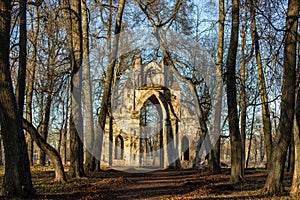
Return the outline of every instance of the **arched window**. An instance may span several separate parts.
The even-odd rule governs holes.
[[[181,150],[182,160],[188,161],[189,159],[189,141],[187,137],[185,136],[184,136],[181,141]]]
[[[123,159],[124,142],[124,141],[121,135],[118,135],[115,139],[115,159],[121,160],[122,159]]]
[[[139,145],[140,156],[139,160],[141,166],[149,166],[156,162],[160,166],[160,154],[156,154],[160,151],[162,144],[162,109],[160,104],[158,100],[155,95],[151,95],[144,103],[143,106],[140,110],[140,147]]]

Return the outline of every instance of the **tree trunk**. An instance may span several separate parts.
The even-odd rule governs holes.
[[[297,126],[295,119],[293,125],[293,130],[291,139],[288,149],[289,147],[288,153],[289,151],[288,157],[288,161],[287,165],[288,163],[287,170],[288,172],[292,173],[294,172],[295,158],[295,148],[294,139],[294,135],[297,130],[297,127],[294,126]]]
[[[70,162],[69,173],[70,177],[80,177],[84,176],[83,159],[83,142],[82,144],[83,136],[83,125],[81,100],[82,84],[82,73],[80,69],[82,62],[82,38],[81,15],[81,0],[72,0],[71,5],[68,22],[68,33],[70,41],[69,51],[71,59],[71,66],[72,70],[71,75],[71,100],[70,123]]]
[[[39,120],[39,124],[37,128],[39,133],[41,133],[43,130],[44,113],[44,92],[43,92],[38,95],[40,95],[39,98],[39,114],[38,116]],[[42,150],[37,150],[37,163],[38,165],[42,165],[42,161],[43,159]]]
[[[58,152],[52,146],[48,144],[44,138],[39,134],[37,130],[31,123],[24,119],[23,120],[23,126],[26,131],[28,131],[35,142],[38,146],[40,148],[45,152],[52,162],[54,166],[55,170],[55,182],[64,183],[66,182],[66,177],[64,171],[64,170],[60,156]]]
[[[295,111],[293,128],[294,146],[293,150],[294,149],[293,153],[294,159],[293,158],[294,163],[293,170],[293,177],[292,186],[291,190],[290,195],[292,199],[298,199],[300,195],[300,128],[299,130],[300,122],[300,90],[299,86],[300,82],[300,59],[299,61],[300,55],[300,50],[299,45],[300,41],[298,39],[298,59],[296,79],[296,88]]]
[[[222,99],[223,88],[222,77],[223,56],[224,36],[224,25],[225,19],[224,4],[224,0],[219,0],[219,14],[218,35],[218,49],[217,53],[216,70],[217,77],[216,94],[215,112],[214,115],[214,134],[216,135],[220,135],[221,133],[221,121]],[[211,169],[213,173],[221,173],[220,158],[220,140],[219,138],[217,142],[215,145],[210,154],[211,156]]]
[[[22,117],[23,117],[25,93],[26,77],[26,71],[27,51],[27,41],[26,14],[26,0],[21,0],[19,3],[20,14],[19,12],[20,21],[19,42],[19,60],[18,77],[16,91],[16,97],[19,113]]]
[[[246,95],[246,91],[245,87],[246,87],[245,67],[246,63],[245,48],[245,42],[246,38],[245,34],[245,30],[247,23],[247,19],[244,19],[244,22],[242,26],[241,35],[241,54],[240,73],[240,79],[241,83],[240,88],[240,103],[241,121],[240,125],[242,149],[241,155],[242,165],[242,174],[244,174],[245,166],[245,156],[246,136],[246,121],[247,113]],[[247,10],[246,13],[246,17],[244,18],[247,18]]]
[[[33,188],[31,180],[31,176],[27,150],[24,134],[21,125],[22,123],[20,113],[24,110],[18,108],[16,98],[13,92],[13,88],[9,63],[10,28],[11,10],[11,0],[5,0],[0,2],[0,36],[1,40],[0,45],[0,87],[1,85],[0,94],[0,107],[1,111],[0,114],[1,130],[3,139],[5,155],[5,171],[1,194],[10,197],[29,197],[33,192]],[[25,1],[19,1],[22,6],[22,12],[26,11]],[[20,83],[24,81],[21,79]],[[23,107],[23,105],[19,108]]]
[[[0,131],[0,165],[1,165],[5,164],[2,162],[4,161],[3,152],[2,137],[1,128]]]
[[[246,168],[248,168],[249,164],[250,157],[252,144],[253,132],[254,127],[255,115],[256,106],[254,105],[253,107],[252,120],[250,130],[250,134],[249,143],[247,156],[245,169]],[[254,104],[256,104],[256,100],[255,102]]]
[[[29,75],[28,80],[28,85],[26,95],[26,118],[30,123],[32,120],[32,102],[33,92],[34,80],[35,68],[35,64],[32,64],[29,71],[28,72]],[[26,133],[26,140],[28,151],[28,153],[30,165],[33,165],[33,141],[29,133]]]
[[[236,81],[236,75],[235,77],[236,69],[236,59],[238,42],[239,22],[239,0],[232,0],[232,22],[230,42],[229,46],[228,55],[226,63],[226,77],[227,93],[228,115],[229,127],[231,147],[231,173],[230,182],[233,183],[239,182],[243,179],[242,168],[242,148],[241,137],[239,129],[239,123],[236,98],[237,98]]]
[[[62,160],[62,162],[65,166],[67,163],[67,138],[68,128],[69,112],[69,101],[70,95],[68,91],[67,95],[67,101],[65,105],[66,112],[65,113],[65,118],[64,127],[62,133],[61,150],[60,152]],[[67,90],[69,91],[71,90]]]
[[[285,164],[287,149],[290,141],[293,124],[294,113],[295,97],[295,83],[296,75],[295,71],[296,67],[296,52],[297,32],[298,22],[299,0],[290,0],[288,4],[288,8],[286,20],[286,32],[284,44],[284,54],[283,73],[282,96],[280,118],[279,125],[279,129],[275,139],[274,148],[272,152],[272,160],[266,183],[264,187],[265,191],[270,194],[281,194],[284,189],[283,186],[284,164]]]
[[[290,195],[292,198],[293,199],[298,199],[300,195],[300,155],[299,157],[300,151],[300,132],[299,128],[300,122],[300,91],[298,87],[298,90],[296,100],[296,104],[294,122],[294,129],[293,127],[294,135],[295,156],[294,158],[295,164],[293,174],[292,188],[291,189]]]
[[[260,89],[260,93],[262,106],[262,113],[263,127],[264,137],[266,149],[267,161],[268,165],[267,167],[269,170],[269,164],[271,164],[272,142],[271,122],[270,117],[268,102],[268,98],[266,88],[264,74],[261,57],[260,51],[259,40],[256,25],[256,21],[255,16],[256,18],[254,0],[251,0],[250,11],[251,12],[252,28],[251,32],[252,42],[254,45],[258,70],[258,76]]]
[[[34,70],[30,70],[29,75],[30,73],[29,79],[30,81],[27,89],[26,100],[26,120],[29,120],[27,121],[32,122],[32,103],[33,89],[34,75],[31,74],[34,74]],[[33,155],[34,146],[33,145],[33,141],[29,133],[26,132],[26,140],[28,151],[29,162],[31,166],[34,164]]]
[[[40,21],[39,12],[39,7],[37,4],[35,7],[35,18],[36,19],[32,19],[32,30],[34,30],[35,28],[34,35],[32,41],[34,47],[33,50],[32,61],[29,68],[27,72],[28,76],[28,82],[26,94],[26,118],[30,123],[32,120],[32,103],[34,86],[35,76],[35,72],[37,60],[37,41],[39,33],[39,19]],[[30,165],[33,165],[34,163],[33,157],[34,147],[33,141],[29,133],[26,133],[26,140]],[[33,22],[35,20],[35,27],[34,29],[34,24]]]
[[[100,147],[99,158],[101,160],[102,147],[103,137],[105,127],[106,117],[108,112],[109,102],[111,91],[112,82],[114,73],[114,69],[115,67],[119,44],[119,38],[117,35],[114,39],[113,44],[111,58],[109,61],[109,65],[106,73],[106,77],[104,86],[104,90],[100,108],[100,113],[98,119],[100,132],[99,139],[98,138],[94,144],[94,151],[99,151],[95,150],[95,149]],[[120,0],[118,8],[116,20],[115,25],[115,35],[119,34],[121,30],[123,11],[124,10],[126,1],[124,0]]]
[[[92,106],[93,108],[92,93],[90,77],[90,73],[89,50],[89,36],[88,15],[87,11],[86,0],[81,0],[82,18],[82,22],[83,44],[83,71],[84,81],[83,79],[84,87],[84,100],[85,120],[86,118],[84,133],[86,144],[87,149],[86,151],[85,170],[87,171],[91,171],[95,170],[95,159],[91,153],[90,151],[92,150],[94,137],[94,132],[93,113]]]
[[[48,46],[50,47],[48,48],[49,52],[50,53],[48,63],[49,61],[49,66],[47,70],[47,92],[45,102],[45,106],[43,107],[44,115],[42,123],[41,134],[42,138],[46,141],[47,141],[49,129],[50,116],[52,100],[53,86],[53,82],[54,76],[53,78],[55,63],[55,50],[53,46],[52,46],[49,41]],[[46,162],[46,156],[45,152],[41,149],[39,149],[39,155],[40,155],[39,159],[39,163],[41,166],[45,166]],[[52,34],[51,28],[50,30],[48,30],[50,35]],[[54,38],[49,38],[52,39]]]

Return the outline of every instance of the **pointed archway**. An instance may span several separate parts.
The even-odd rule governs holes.
[[[117,135],[119,136],[116,136],[115,141],[115,159],[117,160],[121,160],[123,159],[124,143],[123,137],[121,135]]]
[[[162,161],[163,153],[161,150],[163,146],[162,117],[162,108],[158,100],[154,94],[146,100],[140,110],[140,155],[139,160],[140,166],[146,167],[150,167],[162,166]]]

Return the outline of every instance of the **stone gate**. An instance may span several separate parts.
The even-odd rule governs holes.
[[[113,167],[151,167],[164,168],[173,167],[192,168],[195,163],[197,145],[200,133],[199,118],[192,93],[186,83],[182,82],[173,74],[168,66],[162,61],[158,63],[153,61],[143,65],[140,56],[135,60],[135,64],[129,75],[119,81],[113,90],[112,99],[112,109],[109,116],[106,121],[106,127],[103,142],[103,149],[101,157],[101,164]]]

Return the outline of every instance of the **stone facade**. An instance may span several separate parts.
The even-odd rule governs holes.
[[[101,160],[102,165],[114,167],[156,167],[160,168],[175,167],[190,168],[194,166],[196,155],[196,148],[200,133],[200,128],[194,98],[186,83],[180,81],[162,61],[160,63],[152,62],[142,65],[141,58],[136,58],[135,65],[126,78],[121,79],[113,91],[111,116],[107,118]]]

